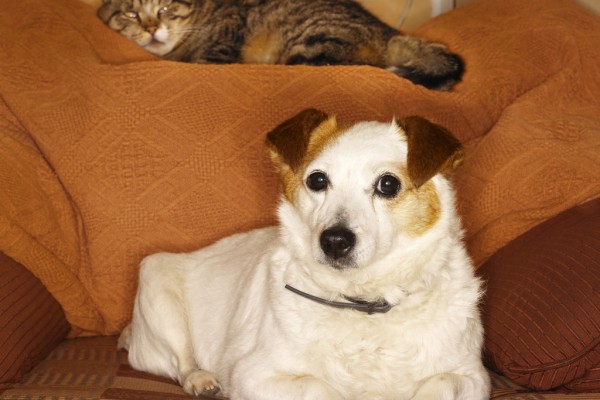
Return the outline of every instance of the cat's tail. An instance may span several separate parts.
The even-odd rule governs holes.
[[[392,37],[387,43],[385,57],[386,68],[400,76],[410,80],[415,83],[431,89],[442,90],[449,90],[456,82],[460,81],[464,71],[464,62],[458,55],[448,52],[443,44],[427,42],[419,38],[401,34]]]

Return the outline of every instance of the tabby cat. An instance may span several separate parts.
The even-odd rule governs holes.
[[[460,57],[447,51],[442,44],[429,43],[420,38],[408,36],[382,22],[353,0],[105,0],[97,14],[108,26],[152,53],[167,59],[198,63],[243,63],[324,65],[335,64],[363,64],[385,68],[418,84],[434,89],[447,90],[460,79],[463,72],[463,63]]]

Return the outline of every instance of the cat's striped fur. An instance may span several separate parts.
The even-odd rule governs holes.
[[[364,64],[385,68],[418,84],[435,89],[447,90],[462,77],[463,63],[458,55],[448,52],[442,44],[427,42],[420,38],[406,35],[382,22],[353,0],[105,0],[98,13],[101,19],[109,26],[153,53],[168,59],[199,63],[246,63],[328,65]]]

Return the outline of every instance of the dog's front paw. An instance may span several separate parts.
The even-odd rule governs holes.
[[[213,397],[217,395],[221,390],[221,388],[215,376],[209,372],[202,370],[194,370],[185,376],[182,383],[183,390],[187,393],[197,396],[202,395],[202,396]]]

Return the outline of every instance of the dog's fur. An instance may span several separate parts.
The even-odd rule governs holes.
[[[448,177],[463,159],[460,143],[445,130],[417,116],[387,123],[369,122],[346,124],[312,108],[281,124],[268,135],[267,143],[282,180],[283,193],[279,210],[280,225],[228,237],[209,247],[187,254],[160,253],[148,257],[142,262],[132,324],[122,334],[119,344],[128,349],[132,367],[177,379],[187,393],[229,396],[232,400],[443,399],[480,400],[489,397],[489,378],[481,362],[482,330],[477,306],[481,289],[463,245],[461,225],[455,209],[454,195]],[[393,306],[389,312],[371,315],[350,309],[339,309],[312,301],[283,288],[287,284],[321,298],[342,301],[350,297],[371,301],[384,299]],[[310,178],[315,171],[327,180],[316,189]],[[325,231],[339,232],[328,245]],[[394,176],[400,180],[400,188],[394,187]],[[345,243],[331,251],[340,240]]]

